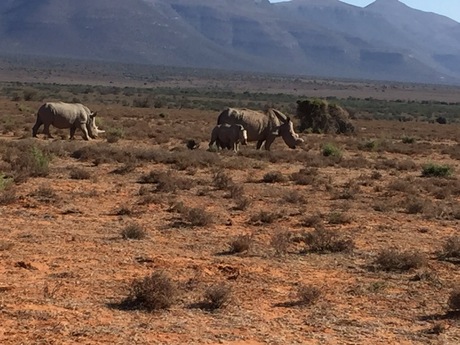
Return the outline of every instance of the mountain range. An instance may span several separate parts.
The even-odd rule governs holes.
[[[440,83],[460,83],[460,24],[447,17],[410,8],[398,0],[377,0],[363,9],[337,0],[294,0],[272,4],[267,0],[26,0],[3,0],[0,4],[0,54],[11,56],[40,56],[200,68],[207,68],[307,76]]]

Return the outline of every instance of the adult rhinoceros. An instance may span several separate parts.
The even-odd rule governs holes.
[[[222,148],[233,149],[236,153],[239,148],[239,144],[246,145],[247,141],[247,132],[243,126],[239,124],[228,124],[226,123],[215,126],[211,134],[211,139],[209,145],[210,148],[215,142],[218,148]]]
[[[50,124],[59,129],[70,128],[70,138],[73,139],[76,129],[79,128],[82,130],[84,139],[89,140],[97,138],[98,134],[105,132],[98,129],[95,122],[95,117],[98,112],[91,112],[88,107],[78,103],[49,102],[42,105],[37,112],[36,122],[32,130],[33,137],[36,137],[38,130],[43,123],[44,127],[44,134],[51,139],[52,137],[49,131]]]
[[[218,124],[222,124],[226,123],[231,124],[242,124],[247,131],[247,141],[257,141],[256,149],[260,149],[263,143],[265,142],[264,148],[270,151],[270,147],[276,137],[281,136],[286,144],[288,146],[293,149],[298,145],[304,142],[294,130],[292,120],[287,116],[275,109],[270,109],[264,112],[247,109],[228,108],[221,112],[218,118]]]

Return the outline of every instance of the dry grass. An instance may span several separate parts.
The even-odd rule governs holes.
[[[14,127],[19,136],[8,130],[0,139],[0,212],[2,220],[0,248],[0,308],[5,337],[0,334],[1,344],[82,342],[89,345],[107,343],[212,343],[227,342],[288,344],[298,342],[301,327],[303,343],[425,343],[438,340],[434,334],[440,331],[443,342],[456,343],[460,333],[453,325],[457,304],[445,307],[460,278],[456,234],[458,228],[460,187],[457,168],[458,124],[443,126],[417,121],[410,124],[379,120],[356,120],[357,135],[348,137],[300,133],[306,144],[295,150],[288,149],[281,138],[276,139],[270,152],[256,151],[252,142],[237,154],[206,152],[207,141],[220,109],[177,107],[169,100],[163,109],[132,107],[132,101],[169,88],[176,100],[192,105],[198,99],[207,98],[207,91],[197,98],[188,95],[201,87],[192,75],[187,83],[189,90],[176,90],[177,82],[161,76],[138,88],[120,88],[110,104],[94,85],[84,86],[88,93],[68,93],[99,111],[102,129],[121,128],[124,134],[111,144],[103,137],[90,142],[63,139],[49,140],[27,138],[34,120],[31,115],[41,102],[0,100],[6,121],[0,120],[0,133]],[[288,114],[295,115],[295,103],[275,93],[266,99],[249,88],[244,100],[225,90],[218,95],[220,101],[233,106],[254,96],[253,108],[263,107],[268,99]],[[449,177],[421,177],[427,157],[435,164],[455,168]],[[329,95],[328,85],[346,92],[348,83],[326,81],[321,86],[315,81],[316,91]],[[326,157],[321,153],[325,143],[333,143],[343,155]],[[130,224],[137,224],[148,235],[139,240],[122,240],[137,237],[137,231],[122,233]],[[69,178],[72,169],[82,169],[91,173],[91,180]],[[395,95],[394,86],[387,87],[381,96]],[[360,97],[367,98],[370,88],[363,84]],[[415,143],[401,142],[404,135],[417,139]],[[186,148],[189,139],[194,137],[194,150]],[[434,329],[435,323],[447,323],[441,331]],[[406,85],[410,96],[417,93],[412,85]],[[299,91],[310,87],[310,82],[303,81]],[[431,100],[433,86],[423,96]],[[353,113],[365,117],[358,105]],[[239,255],[226,255],[229,249]]]

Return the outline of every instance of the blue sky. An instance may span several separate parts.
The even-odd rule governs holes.
[[[429,12],[433,12],[447,16],[459,22],[460,22],[460,0],[399,0],[404,3],[410,7]],[[349,3],[357,6],[364,7],[373,2],[372,0],[340,0],[343,2]],[[270,2],[277,2],[284,1],[286,0],[270,0]]]

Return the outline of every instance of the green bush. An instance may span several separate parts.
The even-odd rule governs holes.
[[[31,148],[20,153],[18,157],[13,161],[12,166],[16,173],[15,176],[15,180],[20,180],[24,179],[28,177],[46,177],[49,173],[49,166],[51,157],[40,149],[34,146],[31,147]]]
[[[115,143],[117,142],[124,137],[124,132],[122,129],[118,128],[112,128],[108,130],[107,130],[105,135],[107,142],[111,143]]]
[[[341,158],[343,154],[341,150],[336,146],[332,143],[327,143],[323,145],[322,150],[322,155],[326,157],[334,157]]]
[[[416,142],[416,139],[413,137],[407,136],[403,136],[401,139],[402,143],[408,144],[412,144]]]
[[[453,168],[451,166],[432,163],[427,163],[429,164],[425,164],[422,168],[422,176],[425,177],[447,177],[451,176],[453,172]]]

